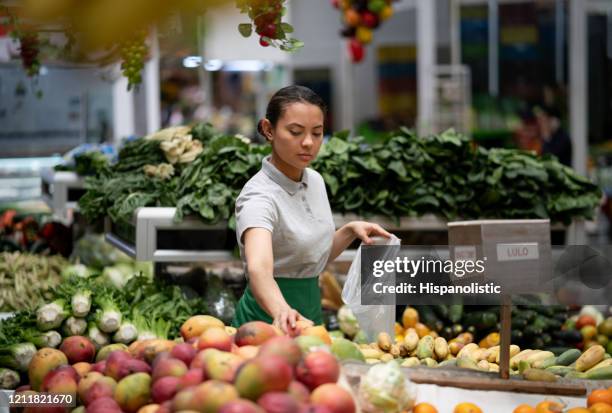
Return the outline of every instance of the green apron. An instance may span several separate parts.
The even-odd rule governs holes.
[[[284,298],[291,308],[295,309],[303,316],[313,321],[315,325],[319,325],[323,324],[321,304],[321,295],[318,283],[318,277],[313,277],[309,278],[275,278]],[[232,325],[236,327],[248,322],[257,320],[272,323],[273,319],[260,307],[252,293],[249,285],[237,305],[235,316]]]

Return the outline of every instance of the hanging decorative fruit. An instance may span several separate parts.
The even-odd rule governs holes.
[[[354,63],[358,63],[362,61],[364,57],[365,53],[364,47],[362,43],[361,43],[355,38],[351,38],[349,41],[349,50],[351,58]]]
[[[19,52],[23,67],[29,77],[33,77],[39,74],[40,68],[40,61],[39,57],[40,53],[40,43],[39,38],[36,32],[20,32],[14,36],[20,41]]]
[[[364,58],[365,52],[364,46],[372,42],[373,36],[373,31],[379,27],[381,23],[391,17],[393,14],[392,0],[331,0],[332,6],[340,10],[342,14],[342,19],[344,26],[341,32],[341,36],[349,39],[347,46],[352,62],[357,63],[361,62]]]
[[[246,37],[250,37],[254,31],[259,37],[259,42],[261,46],[266,47],[270,46],[277,47],[284,51],[295,51],[303,47],[303,42],[294,38],[290,38],[286,35],[293,33],[294,29],[289,23],[281,21],[287,10],[284,4],[287,0],[236,0],[236,5],[244,15],[246,13],[253,23],[247,23],[239,24],[238,29],[242,36]]]
[[[103,0],[89,1],[67,0],[27,0],[21,1],[0,2],[0,16],[13,37],[20,42],[19,56],[28,75],[36,77],[42,64],[51,61],[71,62],[97,65],[104,67],[120,61],[123,74],[128,80],[128,90],[141,83],[144,63],[149,58],[148,31],[156,26],[158,34],[174,16],[187,15],[203,15],[207,10],[234,2],[251,19],[250,23],[238,25],[240,33],[247,37],[254,32],[258,34],[260,45],[265,47],[274,46],[286,51],[295,51],[304,45],[301,41],[289,37],[294,28],[282,20],[287,10],[284,6],[288,0],[179,0],[175,1],[157,0]],[[50,39],[63,38],[65,42],[59,45],[51,43]]]
[[[146,42],[147,36],[147,30],[139,30],[125,40],[120,43],[120,47],[121,67],[123,75],[128,79],[128,90],[139,85],[142,81],[142,73],[149,50]]]

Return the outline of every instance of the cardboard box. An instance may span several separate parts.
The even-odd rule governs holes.
[[[484,260],[484,273],[471,272],[462,277],[465,281],[494,282],[502,287],[505,295],[548,293],[552,291],[547,285],[552,277],[552,253],[550,233],[550,221],[546,219],[537,219],[533,220],[483,220],[448,222],[450,256],[452,260]]]

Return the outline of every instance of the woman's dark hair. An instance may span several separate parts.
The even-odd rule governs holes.
[[[266,117],[274,127],[282,115],[286,107],[293,103],[298,103],[298,102],[311,104],[320,108],[325,116],[327,108],[322,98],[309,88],[298,85],[291,85],[278,90],[271,98],[266,110]],[[262,121],[260,120],[257,126],[257,130],[261,135],[265,137],[262,126]]]

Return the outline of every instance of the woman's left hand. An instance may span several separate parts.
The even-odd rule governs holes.
[[[362,221],[353,221],[348,224],[352,231],[354,236],[359,239],[366,244],[371,244],[374,242],[370,237],[377,236],[381,236],[387,238],[391,238],[392,234],[388,232],[379,225],[375,223],[373,223]]]

